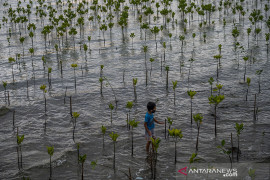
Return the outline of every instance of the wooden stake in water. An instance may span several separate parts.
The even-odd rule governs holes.
[[[232,132],[231,135],[231,143],[232,155],[232,161],[233,159],[233,145]]]
[[[28,79],[27,82],[27,98],[29,98],[28,87]]]

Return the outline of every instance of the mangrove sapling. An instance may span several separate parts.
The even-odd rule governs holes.
[[[223,96],[225,95],[218,95],[214,96],[212,94],[209,98],[208,96],[209,104],[214,104],[215,108],[214,107],[215,111],[215,115],[214,113],[215,119],[215,136],[217,135],[216,122],[217,116],[217,114],[216,110],[217,112],[217,107],[219,103],[223,101],[225,97]]]
[[[164,51],[164,63],[165,61],[166,57],[165,59],[166,51],[166,42],[163,42],[162,44]]]
[[[211,96],[212,94],[212,86],[214,81],[213,77],[210,77],[210,79],[208,81],[211,87]]]
[[[157,26],[154,26],[151,30],[152,33],[154,33],[155,37],[156,50],[157,52],[157,42],[156,37],[160,30]]]
[[[31,55],[32,66],[33,68],[33,61],[34,49],[32,48],[30,48],[29,51]]]
[[[101,127],[101,131],[103,135],[103,150],[104,148],[104,138],[106,131],[106,127],[102,125]]]
[[[49,90],[51,87],[51,79],[50,74],[51,76],[52,68],[50,66],[48,69],[48,78]]]
[[[84,43],[83,47],[85,54],[85,61],[87,61],[87,57],[86,53],[88,49],[87,45],[85,44]]]
[[[203,39],[204,43],[206,43],[206,32],[204,32],[203,37],[204,41]]]
[[[80,154],[79,158],[79,162],[82,164],[82,168],[81,170],[82,172],[81,171],[82,179],[83,180],[84,178],[83,174],[84,170],[84,164],[86,159],[86,155],[85,153],[82,157]]]
[[[103,33],[104,45],[105,47],[105,35],[104,34],[106,30],[107,32],[107,25],[106,24],[102,24],[100,27],[100,29],[102,32]]]
[[[151,76],[152,68],[152,64],[154,61],[154,59],[152,58],[150,58],[151,65],[150,74],[150,78]]]
[[[21,169],[22,167],[22,156],[21,143],[22,143],[24,139],[24,135],[21,136],[21,138],[18,134],[17,136],[17,146],[18,144],[17,149],[18,163],[18,168]]]
[[[248,39],[248,49],[249,47],[249,37],[251,32],[251,28],[249,28],[247,29]]]
[[[247,81],[246,82],[248,86],[247,89],[246,97],[246,101],[247,101],[248,93],[251,80],[248,76],[247,79]]]
[[[2,82],[4,89],[5,103],[6,101],[6,93],[7,81],[2,81]]]
[[[265,33],[265,36],[267,48],[267,55],[269,51],[269,49],[268,51],[269,41],[270,33]]]
[[[256,73],[257,76],[258,74],[259,78],[259,82],[258,80],[259,88],[259,94],[261,91],[260,84],[261,72],[262,74],[263,70],[257,70]]]
[[[146,40],[146,30],[150,28],[149,27],[148,23],[144,23],[140,26],[142,27],[140,28],[145,30],[145,42]]]
[[[139,122],[140,121],[135,121],[135,119],[131,120],[133,121],[129,121],[129,125],[132,127],[131,130],[131,144],[132,144],[131,148],[132,150],[131,155],[133,158],[133,128],[137,127]]]
[[[200,126],[202,122],[203,116],[202,115],[198,113],[198,114],[193,115],[194,120],[196,123],[198,131],[197,135],[196,148],[196,152],[198,152],[198,148],[199,138],[199,134]]]
[[[168,132],[169,130],[169,135],[173,137],[174,138],[175,148],[175,165],[177,161],[177,148],[176,147],[178,139],[179,140],[183,137],[181,129],[174,129],[174,127],[171,131],[169,128]]]
[[[103,75],[103,71],[104,65],[100,65],[100,77],[104,76]]]
[[[230,154],[231,154],[231,151],[230,150],[226,150],[228,149],[224,147],[225,143],[225,140],[222,140],[221,143],[221,147],[220,145],[216,147],[218,148],[222,151],[219,151],[230,158],[229,159],[231,164],[231,170],[232,168],[232,158]]]
[[[181,52],[183,52],[183,48],[185,37],[184,35],[180,35],[179,38],[179,39],[181,42]]]
[[[246,73],[246,63],[248,60],[249,59],[248,56],[244,56],[246,57],[243,57],[243,59],[245,63],[245,67],[244,78],[244,82],[247,80],[245,79]]]
[[[166,90],[168,90],[168,76],[169,70],[169,66],[166,66],[165,69],[167,73],[166,80]]]
[[[88,36],[89,48],[91,54],[91,48],[90,44],[91,40],[91,36]]]
[[[135,38],[135,34],[133,33],[131,33],[130,36],[132,40],[132,50],[133,48],[133,39]]]
[[[136,90],[137,81],[138,79],[137,78],[133,78],[133,83],[134,91],[135,103],[137,101],[137,97]]]
[[[220,90],[222,89],[223,85],[219,84],[216,84],[216,89],[215,87],[213,91],[218,91],[218,95],[220,95]]]
[[[133,106],[133,102],[132,101],[128,101],[126,105],[126,108],[128,108],[128,114],[127,118],[128,116],[127,121],[127,127],[130,131],[130,126],[129,122],[130,118],[130,112]]]
[[[114,151],[113,164],[114,174],[115,172],[115,146],[117,139],[119,136],[117,133],[111,132],[110,136],[113,142],[114,146]]]
[[[251,167],[248,172],[248,174],[251,179],[251,180],[255,180],[255,175],[256,177],[255,173],[255,169],[251,169]]]
[[[237,38],[239,35],[239,29],[238,31],[237,27],[234,27],[232,30],[232,35],[234,38],[234,42],[235,52],[236,50],[236,46]]]
[[[103,81],[104,80],[101,76],[99,79],[100,85],[100,92],[102,96]]]
[[[22,45],[23,49],[23,61],[24,59],[24,47],[23,42],[24,44],[25,37],[20,37],[19,40]]]
[[[77,64],[71,64],[71,66],[74,70],[74,77],[75,89],[76,91],[76,74],[75,69],[77,66]]]
[[[111,102],[109,105],[109,107],[111,111],[111,126],[112,124],[112,112],[114,108],[114,107]]]
[[[143,46],[143,50],[145,54],[145,62],[146,76],[146,87],[147,85],[147,76],[148,72],[147,68],[146,55],[146,54],[148,50],[148,46]]]
[[[11,57],[9,57],[8,60],[11,65],[12,69],[12,72],[13,84],[15,83],[14,78],[13,66],[15,61],[15,59]]]
[[[193,47],[194,45],[194,40],[196,36],[196,33],[194,33],[192,34],[193,42]]]
[[[191,115],[190,113],[191,117],[191,126],[192,124],[192,100],[196,94],[198,92],[190,90],[188,91],[187,92],[187,93],[191,100]]]
[[[220,54],[218,55],[213,56],[215,60],[216,58],[218,60],[217,65],[217,80],[219,76],[219,68],[220,60],[222,57]]]
[[[169,124],[169,129],[167,129],[170,130],[173,122],[174,121],[170,118],[172,117],[167,117],[167,120]],[[170,136],[169,132],[168,130],[168,139],[169,138],[169,134]],[[166,135],[166,132],[165,133]]]
[[[40,90],[44,91],[43,92],[45,103],[45,115],[47,115],[46,112],[47,112],[46,105],[46,96],[47,90],[46,89],[46,85],[41,85],[40,88]],[[46,122],[45,125],[46,127]]]
[[[173,85],[174,95],[174,106],[175,104],[175,90],[177,86],[177,81],[172,81]]]
[[[54,151],[54,147],[52,145],[51,147],[47,147],[47,150],[50,157],[50,175],[49,180],[53,179],[52,178],[52,167],[51,158],[53,155]]]
[[[74,137],[76,125],[77,118],[81,115],[80,114],[76,112],[73,112],[72,115],[73,119],[74,117],[74,122],[73,135],[73,140],[74,142]]]
[[[151,165],[152,175],[155,180],[156,177],[156,173],[155,173],[157,158],[157,151],[159,147],[159,145],[161,141],[159,138],[153,139],[151,136],[151,142],[153,149],[152,147],[153,151],[153,154],[151,156]],[[153,159],[154,156],[154,163],[152,163]]]
[[[237,122],[234,128],[236,129],[238,141],[238,145],[237,156],[237,161],[239,161],[239,154],[240,150],[239,143],[240,135],[244,128],[243,125],[243,123],[239,124]]]

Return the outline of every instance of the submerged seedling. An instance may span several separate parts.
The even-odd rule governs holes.
[[[188,91],[187,92],[187,93],[191,100],[191,114],[190,112],[191,118],[191,126],[192,124],[192,100],[196,94],[198,92],[190,90]]]

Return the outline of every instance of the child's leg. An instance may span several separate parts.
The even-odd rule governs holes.
[[[149,148],[151,141],[147,141],[146,147],[146,151],[149,152]]]

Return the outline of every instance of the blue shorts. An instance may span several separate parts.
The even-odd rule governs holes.
[[[150,131],[152,135],[153,136],[149,136],[148,132],[147,132],[145,128],[145,137],[147,141],[151,141],[151,138],[149,137],[151,137],[155,139],[156,138],[155,135],[154,128],[148,131]]]

